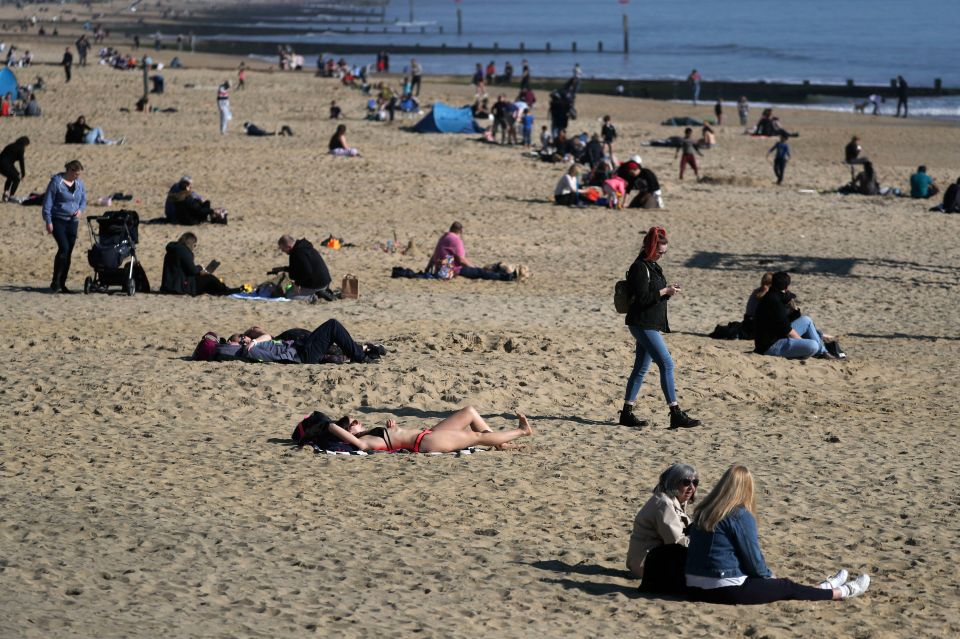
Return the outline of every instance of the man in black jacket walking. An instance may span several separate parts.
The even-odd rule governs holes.
[[[287,271],[294,284],[294,288],[287,292],[287,296],[297,296],[314,294],[329,301],[335,299],[329,288],[332,280],[327,267],[321,255],[308,240],[302,238],[298,240],[289,235],[282,235],[278,241],[278,246],[281,251],[289,256],[289,266],[276,268],[271,272],[278,273],[282,271]]]

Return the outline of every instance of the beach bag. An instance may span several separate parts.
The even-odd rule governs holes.
[[[616,282],[614,289],[614,304],[617,314],[627,314],[634,300],[634,295],[629,286],[627,279],[623,279]]]
[[[455,260],[454,256],[450,255],[443,258],[436,272],[436,279],[448,280],[453,278],[456,274],[454,267]]]
[[[354,275],[348,274],[343,277],[341,289],[341,299],[359,299],[359,285],[358,278]]]
[[[335,421],[325,414],[319,411],[315,411],[297,424],[291,436],[294,443],[300,446],[312,443],[325,444],[329,438],[327,426]]]

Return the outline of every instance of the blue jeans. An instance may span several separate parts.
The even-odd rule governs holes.
[[[90,130],[85,134],[84,139],[84,144],[98,144],[103,138],[103,132],[101,128],[97,127]]]
[[[526,128],[524,127],[522,130],[522,141],[524,146],[530,146],[532,137],[532,129]]]
[[[628,326],[630,332],[636,340],[636,357],[634,366],[628,378],[625,396],[625,402],[635,402],[644,378],[653,360],[659,368],[661,388],[668,405],[677,402],[674,382],[674,364],[660,331]]]
[[[475,267],[462,266],[458,274],[460,276],[469,279],[499,280],[504,281],[510,281],[516,279],[515,274],[509,274],[496,271],[490,271]]]
[[[773,343],[764,354],[766,355],[784,357],[790,359],[805,359],[815,355],[824,354],[826,350],[821,337],[810,317],[804,315],[791,322],[792,328],[800,335],[802,339],[788,338],[783,338]]]

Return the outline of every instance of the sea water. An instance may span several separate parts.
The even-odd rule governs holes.
[[[289,43],[331,44],[331,53],[337,43],[398,44],[490,48],[496,43],[502,48],[544,49],[550,42],[551,53],[533,52],[492,55],[499,71],[509,59],[519,75],[522,57],[527,60],[535,77],[567,77],[578,62],[585,77],[612,78],[684,79],[696,67],[705,81],[719,80],[830,84],[871,84],[888,86],[891,79],[902,74],[911,86],[930,87],[939,78],[945,87],[960,87],[957,40],[960,29],[960,0],[714,0],[501,0],[390,0],[385,12],[392,34],[334,33],[327,30],[344,26],[324,17],[318,4],[315,16],[259,15],[254,19],[276,34],[248,37],[257,40],[272,38]],[[471,74],[477,62],[485,66],[492,59],[490,53],[469,55],[417,55],[426,73]],[[912,114],[960,117],[959,98],[911,99]],[[630,53],[623,54],[623,14],[628,17]],[[390,70],[403,71],[410,57],[394,55]],[[463,35],[457,36],[457,8],[462,14]],[[408,34],[395,33],[396,27],[406,25]],[[849,108],[849,101],[841,101],[834,108]],[[604,53],[597,52],[598,41],[603,43]],[[571,51],[575,41],[579,52]]]

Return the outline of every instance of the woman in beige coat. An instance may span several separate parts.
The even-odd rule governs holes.
[[[643,579],[642,590],[670,591],[672,583],[682,585],[685,548],[689,542],[686,531],[691,521],[685,510],[687,504],[694,501],[699,479],[695,468],[686,464],[678,463],[670,466],[661,475],[652,495],[636,515],[630,541],[626,564],[631,573]]]

